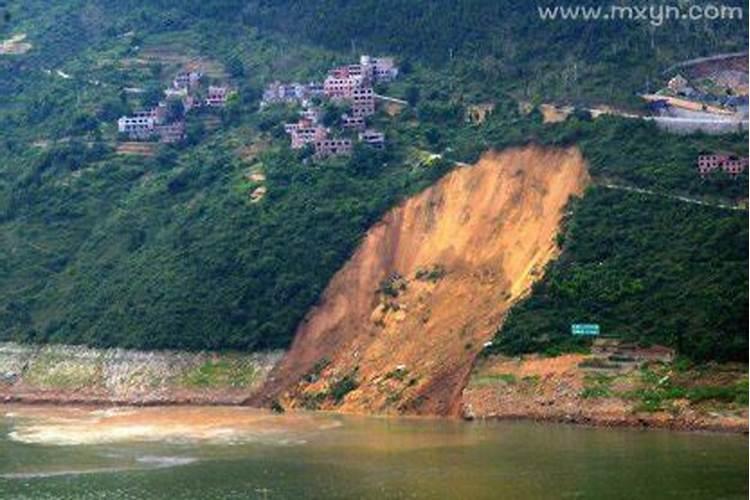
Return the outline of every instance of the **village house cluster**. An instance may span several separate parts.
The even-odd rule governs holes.
[[[300,83],[285,83],[275,82],[268,86],[263,95],[262,107],[277,103],[297,104],[302,107],[299,120],[295,123],[287,123],[284,127],[291,140],[291,147],[296,150],[312,144],[317,158],[323,158],[334,155],[346,155],[351,153],[353,148],[353,139],[343,135],[356,133],[358,141],[381,150],[385,144],[385,137],[382,132],[368,128],[366,119],[375,113],[375,93],[373,87],[376,83],[392,81],[398,74],[398,69],[390,56],[377,58],[362,54],[359,63],[341,66],[331,69],[322,84],[318,82]],[[334,131],[321,124],[322,112],[314,101],[326,99],[335,103],[344,103],[349,105],[349,111],[340,117],[340,130]]]
[[[220,108],[224,107],[231,92],[224,86],[209,85],[205,92],[200,92],[204,74],[199,71],[185,71],[177,74],[174,78],[171,86],[164,91],[165,99],[151,109],[138,111],[129,116],[124,116],[118,119],[118,132],[133,140],[149,140],[155,138],[164,143],[175,143],[185,139],[185,114],[194,109],[203,107],[214,108]],[[176,101],[182,102],[182,113],[178,116],[170,116],[169,109],[169,104]]]
[[[712,153],[698,155],[697,161],[699,174],[703,177],[720,170],[732,176],[738,176],[748,168],[748,158],[741,158],[735,155],[730,154]]]

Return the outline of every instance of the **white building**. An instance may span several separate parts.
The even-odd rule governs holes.
[[[371,129],[369,129],[359,133],[359,139],[364,143],[377,149],[383,149],[385,142],[385,137],[384,133]]]
[[[147,138],[153,133],[156,122],[155,112],[151,111],[139,111],[130,116],[124,116],[118,119],[117,123],[119,133],[127,134],[131,139],[143,139]]]

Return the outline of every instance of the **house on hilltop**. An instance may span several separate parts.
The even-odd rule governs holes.
[[[227,100],[229,93],[228,88],[221,86],[209,86],[206,99],[205,100],[205,105],[211,107],[222,107],[226,106]]]
[[[326,138],[329,133],[326,128],[306,118],[302,118],[296,123],[289,123],[284,125],[284,130],[291,136],[291,149],[300,149],[309,144],[313,144]]]
[[[189,71],[185,72],[181,72],[176,75],[173,80],[173,89],[185,89],[189,90],[197,86],[203,76],[202,72],[196,71]]]
[[[377,149],[383,149],[385,145],[385,137],[384,133],[372,129],[368,129],[358,134],[359,140],[368,145]]]
[[[315,157],[322,159],[330,156],[343,155],[350,155],[353,149],[353,145],[351,139],[341,138],[327,138],[315,142]]]
[[[692,89],[689,85],[688,80],[679,73],[672,78],[668,81],[667,86],[674,93],[679,95],[683,94],[687,91]]]

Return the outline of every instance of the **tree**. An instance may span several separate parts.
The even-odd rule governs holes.
[[[227,59],[226,63],[226,67],[228,72],[231,77],[237,78],[241,77],[245,75],[245,69],[243,61],[236,55],[232,55]]]
[[[420,88],[414,85],[412,85],[407,88],[406,93],[406,99],[411,106],[416,106],[419,100],[420,96]]]
[[[167,108],[166,121],[169,123],[180,120],[184,117],[185,111],[184,105],[181,99],[171,99],[167,101]]]

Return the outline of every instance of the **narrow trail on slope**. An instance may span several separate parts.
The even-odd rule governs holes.
[[[277,400],[285,407],[332,409],[348,412],[454,415],[460,411],[461,394],[482,344],[491,339],[511,306],[526,294],[547,263],[558,254],[555,238],[565,205],[571,196],[581,195],[590,179],[579,150],[528,147],[484,154],[476,166],[458,167],[431,187],[388,212],[379,223],[372,227],[350,260],[331,280],[319,303],[299,326],[293,345],[268,378],[263,390],[248,403],[265,406]]]
[[[607,182],[599,182],[594,184],[607,189],[618,190],[673,200],[679,202],[735,211],[747,211],[747,208],[739,205],[734,205],[725,203],[713,202],[693,197],[667,193],[641,188]]]

